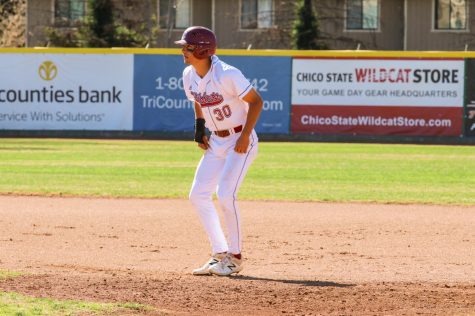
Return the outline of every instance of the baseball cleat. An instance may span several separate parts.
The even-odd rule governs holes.
[[[226,255],[225,253],[218,253],[218,254],[211,255],[213,256],[201,267],[192,271],[193,275],[206,275],[210,274],[210,268],[219,263]]]
[[[235,258],[232,254],[227,254],[221,261],[216,264],[213,265],[209,270],[210,273],[215,274],[221,276],[227,276],[235,273],[239,273],[243,268],[243,261],[244,260]]]

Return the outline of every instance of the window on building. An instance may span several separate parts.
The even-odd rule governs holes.
[[[55,21],[59,23],[68,24],[73,24],[79,21],[85,17],[86,11],[86,0],[55,0]]]
[[[273,0],[241,0],[241,28],[244,29],[268,28],[273,25]]]
[[[379,0],[346,0],[346,28],[350,30],[374,30],[379,28]]]
[[[186,28],[191,26],[191,0],[159,0],[159,23],[160,27],[164,29],[173,28]]]
[[[455,30],[466,29],[467,17],[467,5],[466,0],[435,0],[436,2],[435,8],[436,20],[435,18],[436,24],[435,28],[441,30]]]

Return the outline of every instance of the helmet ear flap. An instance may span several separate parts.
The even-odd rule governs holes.
[[[208,54],[209,50],[208,48],[198,47],[197,47],[193,53],[194,57],[195,57],[199,59],[204,59],[210,56],[212,56]]]

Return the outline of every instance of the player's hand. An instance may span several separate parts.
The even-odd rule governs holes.
[[[210,148],[209,141],[208,143],[208,138],[205,134],[202,138],[202,140],[203,142],[198,143],[198,145],[201,149],[206,150],[209,148]]]
[[[241,134],[236,143],[234,150],[235,152],[244,154],[246,153],[249,146],[250,142],[249,136],[242,134]]]

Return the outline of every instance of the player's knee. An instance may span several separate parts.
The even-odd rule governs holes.
[[[203,195],[199,192],[196,190],[194,190],[192,189],[189,194],[189,200],[193,203],[195,203],[202,200],[203,199]]]
[[[218,189],[216,192],[217,197],[219,201],[223,204],[224,203],[232,203],[235,199],[234,193],[231,191],[219,188]]]
[[[193,187],[189,194],[189,200],[193,203],[198,203],[205,200],[210,200],[212,194],[208,192],[204,192],[197,187]]]

